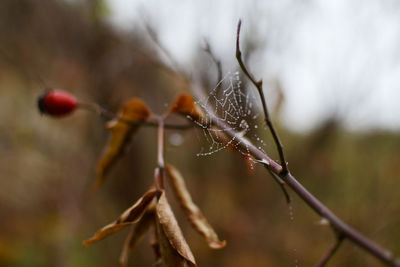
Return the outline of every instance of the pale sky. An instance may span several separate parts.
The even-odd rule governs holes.
[[[397,101],[400,97],[400,2],[393,0],[301,0],[259,1],[205,0],[201,1],[179,0],[160,1],[152,0],[114,0],[109,2],[112,10],[111,23],[123,28],[142,27],[143,18],[147,18],[157,28],[160,40],[180,63],[196,72],[191,57],[204,38],[208,40],[219,58],[223,59],[226,69],[235,68],[234,50],[236,25],[239,18],[243,20],[242,33],[258,36],[265,46],[261,55],[251,58],[249,64],[256,75],[266,81],[266,96],[274,93],[268,87],[268,82],[277,79],[281,82],[285,95],[282,121],[294,130],[306,130],[314,127],[334,112],[353,130],[361,130],[376,127],[400,131],[400,106]]]

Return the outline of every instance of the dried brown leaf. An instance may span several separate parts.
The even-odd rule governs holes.
[[[157,191],[153,189],[151,189],[144,194],[135,204],[125,211],[122,214],[118,219],[111,223],[105,226],[99,230],[89,239],[84,241],[83,244],[86,247],[107,237],[110,235],[119,231],[127,226],[131,225],[139,221],[149,206],[156,195]]]
[[[166,170],[171,182],[174,191],[176,195],[190,222],[193,226],[206,240],[209,246],[214,249],[218,249],[222,248],[226,245],[226,241],[220,241],[216,233],[212,227],[203,215],[198,207],[193,201],[182,176],[178,169],[173,166],[168,164],[166,166]]]
[[[199,106],[195,103],[195,101],[191,95],[186,93],[183,93],[176,98],[174,102],[170,107],[169,109],[169,113],[177,113],[186,116],[190,116],[193,120],[198,121],[203,117],[203,112]]]
[[[142,217],[137,223],[133,225],[131,230],[128,236],[125,241],[120,257],[120,263],[122,267],[126,267],[128,262],[128,257],[129,253],[133,251],[137,243],[155,222],[155,205],[153,201],[150,208],[150,205]]]
[[[157,227],[158,239],[161,251],[163,262],[166,267],[196,266],[195,260],[193,255],[187,243],[177,222],[170,206],[165,195],[163,190],[156,206],[156,223]]]
[[[98,177],[96,184],[98,188],[103,182],[106,174],[121,154],[124,148],[129,142],[134,133],[138,130],[140,123],[148,119],[151,113],[147,106],[138,98],[133,98],[124,104],[118,116],[118,118],[114,119],[107,123],[106,128],[111,131],[111,136],[101,158],[98,163],[97,170]]]

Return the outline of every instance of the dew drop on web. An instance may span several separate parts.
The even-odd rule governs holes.
[[[242,87],[238,72],[229,73],[218,83],[216,87],[209,92],[206,98],[196,102],[204,110],[206,115],[199,121],[194,121],[202,130],[202,137],[209,145],[205,148],[203,147],[197,156],[206,156],[211,155],[224,149],[231,145],[235,146],[239,152],[246,156],[249,156],[249,150],[246,143],[241,144],[238,138],[230,136],[224,133],[233,131],[247,138],[256,145],[263,152],[266,145],[258,135],[257,130],[259,128],[257,119],[260,117],[260,110],[255,103],[259,103],[253,94],[253,90],[246,90]],[[225,125],[223,129],[214,127],[213,120],[217,120]]]
[[[289,213],[289,217],[290,221],[294,221],[294,214],[293,207],[290,203],[288,206]]]

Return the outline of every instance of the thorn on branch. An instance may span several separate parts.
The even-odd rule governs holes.
[[[260,79],[257,83],[257,87],[262,87],[263,83],[262,79]]]

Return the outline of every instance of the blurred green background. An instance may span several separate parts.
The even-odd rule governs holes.
[[[81,242],[92,235],[97,229],[117,218],[120,213],[136,201],[152,182],[156,158],[156,130],[152,128],[141,129],[134,138],[128,151],[112,170],[104,186],[94,194],[88,193],[91,184],[95,179],[95,166],[108,137],[103,120],[94,114],[81,111],[60,120],[39,115],[35,101],[46,86],[68,90],[84,101],[96,102],[114,112],[129,97],[141,97],[154,112],[162,113],[178,94],[188,90],[187,84],[169,71],[158,57],[157,48],[142,31],[120,32],[106,24],[107,6],[101,1],[1,0],[0,5],[0,266],[117,266],[119,254],[127,231],[120,232],[91,247],[83,248]],[[197,153],[203,145],[194,130],[182,132],[183,142],[179,147],[167,143],[165,158],[179,168],[185,177],[194,199],[222,239],[227,240],[227,247],[218,251],[209,250],[204,241],[190,226],[176,202],[170,198],[176,215],[199,266],[313,266],[333,242],[334,237],[329,227],[318,225],[320,218],[292,193],[293,203],[288,207],[279,188],[260,165],[251,173],[240,155],[227,151],[216,153],[208,157],[196,157]],[[350,132],[342,128],[340,122],[333,116],[312,131],[301,134],[279,127],[291,171],[301,183],[340,217],[369,237],[398,254],[400,250],[400,133],[380,130],[371,130],[367,132]],[[331,262],[329,266],[380,266],[379,262],[350,243],[345,242]],[[155,259],[146,236],[131,256],[129,266],[150,266]],[[205,84],[214,85],[213,64],[208,56],[199,50],[196,61]],[[274,146],[266,132],[258,134],[268,140],[267,151],[276,158]],[[274,116],[279,119],[279,105],[275,105]],[[169,130],[168,135],[177,133]]]

